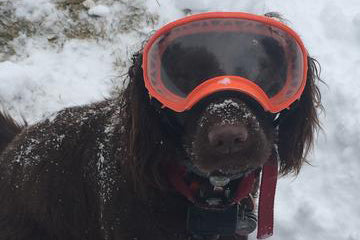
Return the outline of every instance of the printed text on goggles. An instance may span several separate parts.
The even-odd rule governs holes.
[[[203,98],[215,92],[228,90],[242,92],[254,98],[262,105],[265,110],[275,113],[287,108],[300,97],[305,86],[307,69],[307,53],[299,36],[292,30],[281,22],[267,17],[244,13],[218,13],[214,12],[195,15],[181,19],[166,25],[155,33],[145,46],[143,60],[144,80],[149,93],[167,107],[175,111],[180,112],[190,109],[193,105]]]

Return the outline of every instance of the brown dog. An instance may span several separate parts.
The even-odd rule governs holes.
[[[275,115],[264,111],[256,102],[240,93],[224,92],[214,94],[204,99],[189,111],[178,113],[162,108],[158,101],[150,98],[144,85],[141,53],[136,53],[129,71],[129,85],[115,98],[84,106],[65,109],[46,120],[31,126],[21,126],[5,115],[0,115],[0,240],[68,240],[89,239],[148,240],[189,239],[186,224],[188,200],[179,194],[169,183],[164,163],[182,163],[201,177],[216,172],[230,176],[252,169],[260,168],[270,156],[275,146],[279,150],[280,174],[298,173],[313,142],[313,133],[319,125],[316,108],[321,107],[319,91],[315,83],[319,76],[315,59],[308,57],[309,65],[305,89],[299,101],[274,124]],[[235,235],[220,239],[245,239],[246,237]]]

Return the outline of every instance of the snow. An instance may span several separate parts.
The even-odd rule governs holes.
[[[306,240],[310,239],[329,240],[360,240],[359,220],[360,206],[360,163],[358,159],[360,154],[360,67],[360,0],[337,1],[333,0],[307,0],[299,1],[263,0],[256,1],[250,0],[225,0],[221,1],[201,0],[196,1],[186,0],[136,0],[131,3],[133,7],[148,9],[138,14],[139,19],[134,19],[136,15],[119,20],[119,16],[127,16],[129,8],[119,1],[104,0],[94,1],[87,0],[89,4],[80,19],[94,26],[94,32],[105,35],[100,38],[88,39],[67,38],[63,33],[61,27],[71,26],[73,20],[66,18],[68,13],[56,7],[55,1],[47,0],[13,0],[16,17],[36,23],[38,28],[42,27],[47,30],[32,36],[21,34],[10,43],[16,48],[16,54],[0,61],[0,104],[19,120],[23,115],[31,124],[65,107],[82,104],[102,99],[109,96],[114,80],[127,69],[131,54],[140,48],[153,29],[185,15],[183,9],[190,9],[193,13],[211,11],[243,11],[261,14],[272,11],[278,11],[288,20],[291,27],[297,31],[302,38],[310,54],[322,64],[322,77],[327,85],[321,85],[321,89],[326,113],[321,115],[324,131],[319,134],[314,152],[310,157],[312,166],[306,165],[297,178],[285,177],[279,181],[275,205],[275,234],[269,239],[286,240]],[[139,22],[125,31],[122,24],[126,19]],[[99,18],[92,18],[86,13],[92,9]],[[54,43],[48,40],[53,36],[61,40]],[[160,17],[151,18],[152,14]]]
[[[258,131],[260,130],[260,126],[259,122],[256,117],[249,109],[245,104],[241,103],[241,104],[229,99],[222,100],[224,101],[209,104],[208,108],[207,106],[207,111],[212,115],[218,116],[221,121],[220,125],[233,124],[239,120],[239,117],[243,119],[246,122],[250,122],[254,124],[253,129],[254,131]],[[208,120],[206,116],[202,116],[199,120],[199,125],[202,127]],[[236,110],[242,110],[237,112],[242,114],[241,116],[235,115],[234,114],[234,108]]]
[[[232,100],[228,99],[226,99],[223,101],[218,103],[214,103],[210,104],[208,108],[210,113],[213,113],[220,110],[230,106],[236,109],[240,109],[241,108],[240,105]]]
[[[108,15],[109,15],[110,11],[110,10],[107,6],[101,5],[96,5],[98,6],[91,7],[88,11],[89,15],[97,16],[100,17],[104,17]]]
[[[24,18],[28,20],[34,21],[38,21],[42,19],[42,18],[52,14],[52,13],[56,11],[54,3],[48,0],[40,0],[36,1],[30,0],[15,0],[14,3],[15,10],[16,8],[15,15],[19,18]]]
[[[113,59],[111,50],[95,42],[74,39],[66,42],[63,46],[61,50],[50,48],[42,48],[36,45],[32,40],[28,40],[25,50],[29,56],[24,58],[20,58],[13,61],[5,61],[0,63],[0,99],[10,103],[10,106],[23,115],[31,122],[42,119],[45,115],[60,109],[62,106],[84,104],[108,96],[112,77],[116,75],[112,67]]]
[[[224,78],[218,81],[219,84],[228,85],[231,83],[231,79],[227,78]]]

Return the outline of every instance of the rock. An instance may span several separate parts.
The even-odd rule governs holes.
[[[82,3],[84,7],[88,9],[92,8],[96,6],[95,2],[92,0],[86,0]]]
[[[103,5],[99,5],[92,7],[88,10],[88,14],[91,16],[98,17],[103,17],[107,16],[110,12],[110,10],[107,6]]]

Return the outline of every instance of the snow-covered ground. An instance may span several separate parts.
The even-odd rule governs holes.
[[[280,180],[276,198],[276,216],[275,234],[271,239],[288,240],[360,240],[360,234],[360,67],[360,1],[310,0],[294,1],[272,0],[223,0],[219,1],[209,0],[140,0],[124,1],[102,0],[97,1],[87,0],[85,5],[76,4],[81,14],[76,17],[67,9],[61,8],[56,0],[13,0],[11,4],[4,0],[0,0],[0,15],[12,8],[13,17],[32,23],[35,30],[30,33],[20,33],[6,46],[13,49],[13,54],[0,53],[0,104],[20,120],[22,115],[31,123],[40,120],[45,116],[64,107],[86,103],[98,100],[109,95],[113,87],[121,85],[121,76],[126,70],[132,53],[141,47],[151,30],[184,15],[183,9],[190,9],[194,12],[213,11],[242,11],[262,14],[271,11],[279,11],[289,20],[289,24],[300,34],[311,55],[320,61],[322,67],[322,78],[328,84],[321,87],[326,113],[321,116],[324,130],[319,136],[311,158],[312,166],[305,166],[297,178],[286,177]],[[89,27],[84,36],[70,30],[76,25],[76,20]],[[88,37],[92,34],[99,37]],[[83,2],[74,0],[68,2]]]

